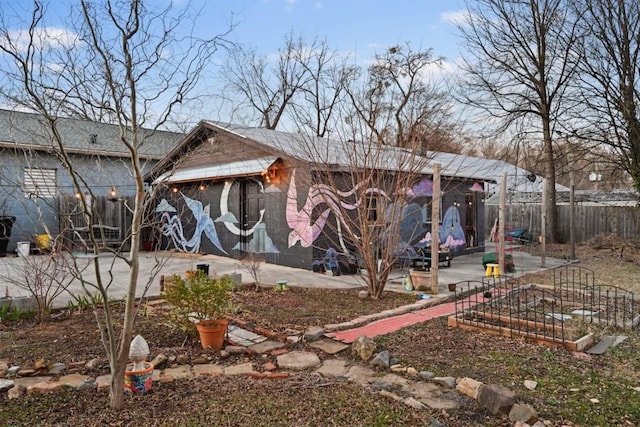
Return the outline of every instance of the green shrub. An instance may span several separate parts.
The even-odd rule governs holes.
[[[172,305],[170,313],[173,320],[182,326],[191,325],[202,320],[213,319],[221,319],[233,312],[232,296],[233,284],[227,277],[213,278],[200,271],[197,276],[185,279],[177,275],[173,275],[173,282],[165,287],[164,299]]]

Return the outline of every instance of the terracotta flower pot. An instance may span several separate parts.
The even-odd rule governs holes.
[[[133,371],[133,364],[128,364],[125,373],[125,377],[124,388],[136,394],[144,394],[152,389],[154,365],[150,362],[142,362],[146,369]]]
[[[215,319],[213,320],[206,320],[198,322],[196,325],[200,338],[203,349],[221,349],[224,343],[225,338],[228,326],[228,319]]]
[[[430,271],[414,270],[409,272],[411,281],[415,290],[420,291],[430,291],[435,294],[437,294],[437,288],[435,291],[431,289],[431,275]]]

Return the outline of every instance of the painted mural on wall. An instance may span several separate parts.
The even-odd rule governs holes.
[[[237,181],[228,180],[223,185],[219,202],[220,214],[214,220],[211,216],[211,205],[179,193],[195,223],[195,228],[191,236],[185,236],[183,219],[178,215],[178,209],[164,198],[157,206],[155,212],[160,213],[162,221],[161,227],[162,235],[170,239],[176,250],[189,253],[199,253],[205,237],[221,252],[228,255],[231,250],[258,253],[280,253],[267,231],[264,219],[265,209],[260,209],[258,221],[250,228],[239,228],[236,215],[229,210],[229,197],[232,187]],[[311,247],[322,233],[334,212],[335,228],[342,251],[347,252],[343,233],[351,234],[346,219],[340,216],[340,212],[354,210],[364,202],[362,198],[353,199],[365,183],[360,183],[345,191],[339,191],[325,184],[314,184],[309,188],[303,205],[299,208],[298,199],[298,187],[296,183],[296,171],[292,170],[290,178],[285,209],[286,223],[290,230],[287,240],[289,249],[297,244],[305,248]],[[425,198],[432,197],[432,180],[423,177],[417,184],[403,192],[406,196],[392,203],[383,214],[390,220],[394,218],[401,218],[401,222],[395,232],[400,232],[400,246],[429,246],[431,241]],[[443,246],[451,248],[466,245],[465,235],[457,207],[451,206],[445,211],[440,229],[440,239]],[[224,248],[219,237],[218,232],[226,232],[242,238],[232,247]],[[364,190],[363,195],[376,194],[391,200],[384,190],[372,187]],[[262,183],[258,182],[261,192],[265,193]]]
[[[363,202],[360,198],[353,203],[349,203],[343,200],[354,195],[363,184],[359,183],[350,190],[342,192],[334,189],[324,184],[315,184],[310,187],[303,207],[298,210],[296,181],[294,169],[291,177],[287,194],[287,205],[286,210],[287,224],[292,230],[289,235],[288,242],[289,248],[299,242],[302,247],[310,247],[322,232],[332,211],[336,217],[337,226],[336,230],[343,250],[347,252],[341,227],[348,229],[347,222],[339,214],[344,210],[352,210],[356,208]],[[401,218],[399,229],[401,245],[406,246],[419,239],[418,244],[424,246],[431,244],[431,237],[430,228],[426,224],[428,220],[425,207],[417,202],[420,198],[433,197],[433,182],[427,178],[423,178],[414,186],[405,190],[406,199],[395,202],[389,206],[384,214],[390,220],[394,218]],[[452,205],[445,213],[440,230],[441,245],[448,247],[462,246],[466,244],[465,234],[460,221],[460,215],[458,209]],[[366,188],[365,194],[377,193],[389,198],[383,190],[378,188]],[[312,220],[312,213],[316,208],[320,211],[315,220]]]
[[[257,253],[279,253],[279,251],[267,233],[264,221],[264,209],[260,211],[260,218],[254,226],[248,229],[242,229],[237,226],[238,221],[235,215],[228,210],[228,196],[233,182],[229,181],[224,184],[219,204],[221,213],[215,220],[211,218],[211,208],[210,203],[203,207],[203,203],[180,193],[196,224],[193,235],[188,239],[184,234],[183,221],[177,213],[177,209],[163,198],[154,211],[161,214],[161,229],[162,235],[170,239],[177,251],[192,253],[200,252],[203,234],[221,252],[228,255],[228,251],[223,246],[218,235],[216,224],[220,224],[229,232],[237,236],[253,237],[245,243],[239,242],[231,249]]]
[[[346,228],[347,232],[351,231],[348,224],[340,213],[344,210],[350,211],[356,209],[362,202],[361,198],[352,203],[344,200],[354,196],[364,183],[357,184],[349,191],[339,191],[326,184],[315,184],[310,187],[303,207],[299,211],[297,200],[297,191],[295,179],[295,168],[291,174],[290,181],[287,193],[286,218],[288,226],[292,229],[288,238],[289,248],[299,242],[302,247],[310,247],[322,232],[327,223],[329,215],[334,212],[336,219],[336,228],[342,249],[347,252],[343,238],[342,227]],[[381,188],[366,188],[363,194],[378,194],[384,197],[389,198]],[[322,205],[326,205],[321,211],[316,220],[312,222],[312,212]]]

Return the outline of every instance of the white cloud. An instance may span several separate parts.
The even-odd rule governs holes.
[[[470,21],[470,16],[467,10],[459,10],[457,11],[451,11],[443,12],[440,16],[440,21],[451,24],[456,25],[464,24]]]
[[[74,33],[64,28],[56,27],[43,27],[36,28],[31,42],[36,50],[42,50],[73,47],[79,37]],[[30,36],[28,30],[8,30],[5,34],[5,38],[11,41],[19,52],[24,52],[30,44]]]

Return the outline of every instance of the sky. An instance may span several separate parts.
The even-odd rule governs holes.
[[[239,42],[256,46],[262,53],[275,52],[281,45],[286,33],[292,30],[310,37],[327,38],[329,45],[340,51],[351,52],[364,59],[370,58],[375,51],[379,52],[392,45],[410,42],[414,48],[433,48],[435,55],[445,56],[449,62],[454,62],[459,55],[458,42],[454,22],[463,6],[462,0],[238,0],[210,2],[203,10],[203,17],[211,16],[216,23],[222,17],[228,18],[232,12],[237,26],[229,37]]]
[[[438,72],[447,74],[454,72],[461,53],[455,22],[461,15],[465,0],[245,0],[204,2],[200,21],[209,25],[198,24],[197,28],[202,31],[214,29],[219,31],[233,21],[236,28],[227,36],[234,42],[255,47],[259,53],[266,55],[275,54],[283,45],[286,34],[290,32],[304,36],[306,40],[327,39],[329,47],[352,59],[355,65],[366,66],[376,53],[383,53],[388,47],[409,42],[414,50],[433,48],[433,57],[440,56],[446,58]]]
[[[459,16],[465,0],[208,0],[149,0],[146,4],[161,8],[173,5],[179,10],[188,4],[198,11],[198,17],[193,23],[196,35],[205,38],[224,33],[232,22],[235,28],[226,36],[232,42],[252,46],[262,55],[272,56],[282,47],[287,34],[302,35],[305,40],[326,39],[330,48],[352,59],[355,65],[366,66],[375,53],[383,53],[388,47],[409,42],[413,50],[433,49],[433,55],[446,57],[440,72],[449,73],[455,70],[455,64],[460,55],[459,42],[454,21]],[[59,33],[63,33],[69,18],[69,5],[73,5],[72,10],[80,11],[76,0],[53,0],[47,6],[46,25]],[[0,6],[5,17],[12,15],[28,23],[32,6],[30,1],[0,0]],[[195,117],[226,121],[224,117],[217,117],[216,108],[202,105],[200,111],[188,111],[184,113]],[[202,92],[207,96],[221,90],[210,81]],[[215,58],[222,63],[225,59],[222,53]],[[215,79],[215,71],[210,74]]]

